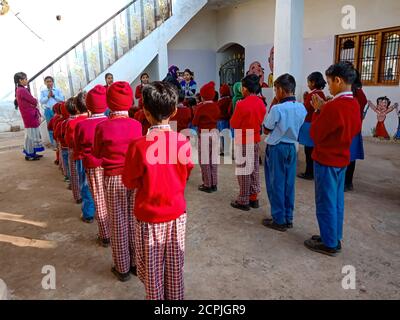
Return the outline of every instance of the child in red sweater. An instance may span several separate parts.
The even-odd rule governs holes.
[[[105,177],[104,179],[107,210],[110,216],[110,223],[111,243],[113,259],[115,266],[111,270],[116,277],[121,281],[126,281],[130,279],[130,272],[136,275],[136,267],[134,249],[134,220],[131,207],[133,204],[133,192],[127,189],[122,182],[122,174],[124,169],[125,157],[130,143],[134,140],[142,136],[142,128],[140,123],[133,119],[129,118],[128,111],[133,102],[133,91],[128,82],[116,82],[107,89],[107,102],[108,106],[111,111],[108,119],[98,124],[95,131],[95,135],[93,151],[93,155],[97,158],[101,159]]]
[[[260,90],[260,78],[256,75],[252,74],[245,77],[242,81],[242,91],[244,99],[237,102],[235,110],[230,121],[231,128],[235,129],[235,144],[237,168],[236,172],[240,188],[240,193],[237,199],[231,203],[231,206],[237,209],[248,211],[252,208],[259,208],[258,195],[261,191],[259,172],[259,144],[261,140],[261,128],[266,112],[266,108],[263,102],[257,95]]]
[[[217,126],[219,131],[222,132],[226,129],[230,129],[229,122],[231,116],[232,102],[230,87],[226,84],[223,84],[220,88],[220,95],[221,97],[218,102],[218,106],[220,110],[220,117]],[[221,137],[221,147],[220,156],[224,156],[225,152],[224,151],[224,146],[227,150],[231,150],[230,149],[229,143],[224,143],[228,141]]]
[[[175,114],[178,95],[174,86],[168,83],[160,82],[153,82],[144,89],[143,94],[144,110],[146,117],[151,124],[148,135],[140,138],[131,143],[127,154],[123,178],[124,185],[130,189],[137,189],[136,194],[134,213],[136,218],[135,238],[137,270],[138,276],[145,286],[147,299],[158,300],[182,300],[184,296],[184,281],[183,277],[186,221],[186,204],[184,194],[186,184],[193,166],[191,158],[191,146],[189,140],[181,134],[173,131],[169,125],[169,119]]]
[[[142,127],[142,134],[144,137],[147,133],[149,128],[150,128],[150,124],[146,118],[144,113],[143,108],[135,112],[134,117],[134,119],[141,123]]]
[[[54,161],[55,165],[59,165],[60,164],[60,160],[58,144],[56,139],[54,138],[54,134],[55,126],[59,120],[61,111],[60,108],[61,104],[60,103],[56,103],[52,108],[54,115],[51,119],[48,124],[48,131],[52,133],[53,135],[54,140],[57,146],[55,150],[56,154],[56,160]]]
[[[66,145],[65,146],[64,135],[64,131],[65,125],[69,117],[69,114],[66,107],[66,103],[62,103],[60,108],[61,112],[61,116],[60,120],[56,123],[54,133],[55,137],[57,140],[59,145],[61,158],[60,158],[62,166],[62,170],[64,177],[64,181],[68,183],[69,185],[70,181],[70,176],[68,160],[68,149]]]
[[[143,102],[142,93],[144,86],[148,84],[150,80],[148,73],[142,73],[140,77],[140,79],[141,83],[136,87],[135,92],[135,97],[138,101],[138,108],[141,109],[143,108]]]
[[[321,234],[305,241],[305,246],[311,250],[327,255],[334,256],[341,251],[341,242],[343,235],[344,203],[344,185],[346,168],[350,162],[350,147],[352,140],[361,130],[361,124],[360,107],[351,90],[356,77],[356,72],[351,63],[341,62],[330,67],[326,72],[330,93],[336,97],[327,103],[317,95],[312,96],[312,104],[315,110],[313,117],[310,133],[315,145],[312,156],[315,163],[314,175],[315,179],[316,213]]]
[[[219,146],[219,133],[217,129],[217,123],[220,116],[219,108],[217,103],[212,100],[215,98],[215,82],[210,82],[201,88],[200,93],[203,102],[196,107],[192,125],[198,127],[199,137],[198,144],[199,160],[202,176],[203,184],[198,187],[200,191],[208,193],[216,192],[218,182],[217,177]]]
[[[99,231],[98,238],[98,243],[104,247],[108,247],[110,243],[109,216],[107,210],[105,199],[104,186],[104,171],[101,165],[101,160],[95,157],[92,150],[96,127],[100,123],[108,119],[104,113],[108,108],[106,100],[106,94],[107,90],[104,86],[98,85],[87,93],[86,100],[86,104],[87,108],[90,112],[90,117],[76,125],[75,132],[75,145],[74,153],[78,155],[82,162],[90,191],[93,198],[96,214],[96,219]]]
[[[172,123],[172,127],[176,127],[177,132],[181,132],[181,131],[186,129],[189,128],[190,124],[192,120],[192,112],[190,108],[184,105],[185,97],[184,92],[180,92],[179,95],[178,101],[177,110],[176,114],[170,120],[171,125]]]

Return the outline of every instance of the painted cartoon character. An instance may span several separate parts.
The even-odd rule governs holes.
[[[378,123],[377,123],[375,132],[374,137],[375,137],[388,140],[391,138],[390,137],[387,131],[384,123],[386,119],[387,114],[388,114],[398,107],[397,103],[391,107],[391,103],[390,99],[385,96],[386,97],[381,97],[377,99],[377,103],[376,107],[371,101],[368,101],[368,106],[377,113],[377,119]]]
[[[268,86],[269,88],[273,88],[274,76],[273,77],[274,69],[274,47],[272,47],[270,51],[270,54],[268,60],[269,65],[271,73],[269,74],[268,79]]]
[[[264,68],[262,67],[260,62],[256,61],[252,62],[247,73],[247,75],[254,74],[255,74],[260,77],[260,82],[261,88],[268,88],[268,84],[264,82],[265,75]]]
[[[395,105],[397,116],[398,114],[398,120],[399,122],[397,131],[394,137],[394,140],[398,141],[399,139],[400,141],[400,108],[398,103],[396,103]]]

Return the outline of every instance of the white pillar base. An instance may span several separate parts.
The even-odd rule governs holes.
[[[9,300],[9,296],[7,287],[5,283],[1,278],[0,281],[0,300]]]

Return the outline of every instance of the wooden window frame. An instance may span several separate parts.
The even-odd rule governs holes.
[[[350,37],[354,37],[355,41],[354,64],[357,69],[361,71],[360,69],[362,60],[362,52],[363,48],[361,42],[362,37],[372,35],[376,36],[377,40],[377,44],[375,48],[375,54],[376,60],[373,73],[373,77],[372,81],[363,81],[363,85],[368,86],[400,86],[400,59],[397,60],[397,68],[396,66],[397,73],[394,80],[388,83],[381,79],[381,71],[385,66],[385,44],[383,43],[385,34],[393,32],[400,32],[400,26],[396,27],[374,30],[363,32],[344,34],[340,35],[336,35],[335,40],[335,63],[340,61],[341,47],[342,40]]]

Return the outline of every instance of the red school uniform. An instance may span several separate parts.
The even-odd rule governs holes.
[[[151,125],[150,124],[145,116],[143,109],[139,109],[134,115],[134,119],[138,121],[142,126],[142,135],[144,136],[147,134],[148,130],[149,129]]]
[[[137,86],[135,90],[135,97],[138,101],[138,106],[141,110],[143,107],[143,100],[142,93],[143,85],[141,84]]]
[[[196,106],[194,117],[192,123],[193,125],[198,127],[200,129],[198,130],[207,129],[209,130],[217,128],[217,123],[220,117],[220,111],[217,103],[210,101],[206,101]]]
[[[173,121],[177,122],[177,131],[180,132],[183,130],[188,128],[190,123],[192,120],[192,112],[190,108],[185,106],[183,104],[179,105],[178,105],[176,114],[172,119],[171,117],[170,122],[174,122]]]
[[[102,160],[102,166],[104,169],[105,176],[117,176],[122,174],[124,166],[126,153],[129,145],[133,140],[142,136],[142,125],[137,121],[127,117],[120,118],[120,117],[108,119],[98,124],[95,131],[95,135],[93,151],[93,156]]]
[[[264,104],[260,98],[255,95],[251,95],[237,103],[235,110],[230,121],[231,128],[238,129],[242,129],[242,136],[235,134],[235,144],[246,144],[259,143],[261,140],[261,127],[265,117],[266,113],[266,108]],[[253,130],[248,133],[247,134],[246,130]]]
[[[223,97],[218,101],[218,105],[220,112],[220,116],[219,120],[229,120],[231,116],[232,104],[232,98],[228,96],[224,97]]]
[[[101,159],[96,158],[93,154],[93,147],[95,135],[96,126],[108,118],[104,115],[98,115],[100,116],[92,117],[88,118],[81,122],[76,125],[75,132],[75,136],[74,151],[78,156],[79,158],[83,160],[83,165],[85,169],[90,169],[97,168],[101,166]]]
[[[326,97],[323,91],[321,90],[314,90],[306,94],[304,101],[304,105],[307,111],[307,115],[305,119],[305,122],[312,122],[314,111],[315,113],[315,110],[311,104],[312,100],[312,96],[316,94],[320,97],[325,101],[326,101]]]
[[[75,147],[75,129],[77,124],[87,119],[87,114],[82,114],[84,115],[78,115],[76,118],[70,119],[66,125],[65,140],[66,144],[70,150],[74,151]],[[79,154],[80,153],[77,153],[73,152],[73,160],[80,160],[81,158]]]
[[[315,145],[312,155],[313,160],[323,165],[341,168],[347,166],[350,162],[350,147],[353,139],[361,130],[361,126],[360,107],[357,101],[353,96],[351,92],[346,92],[336,96],[333,100],[326,103],[320,112],[314,112],[310,133]]]

